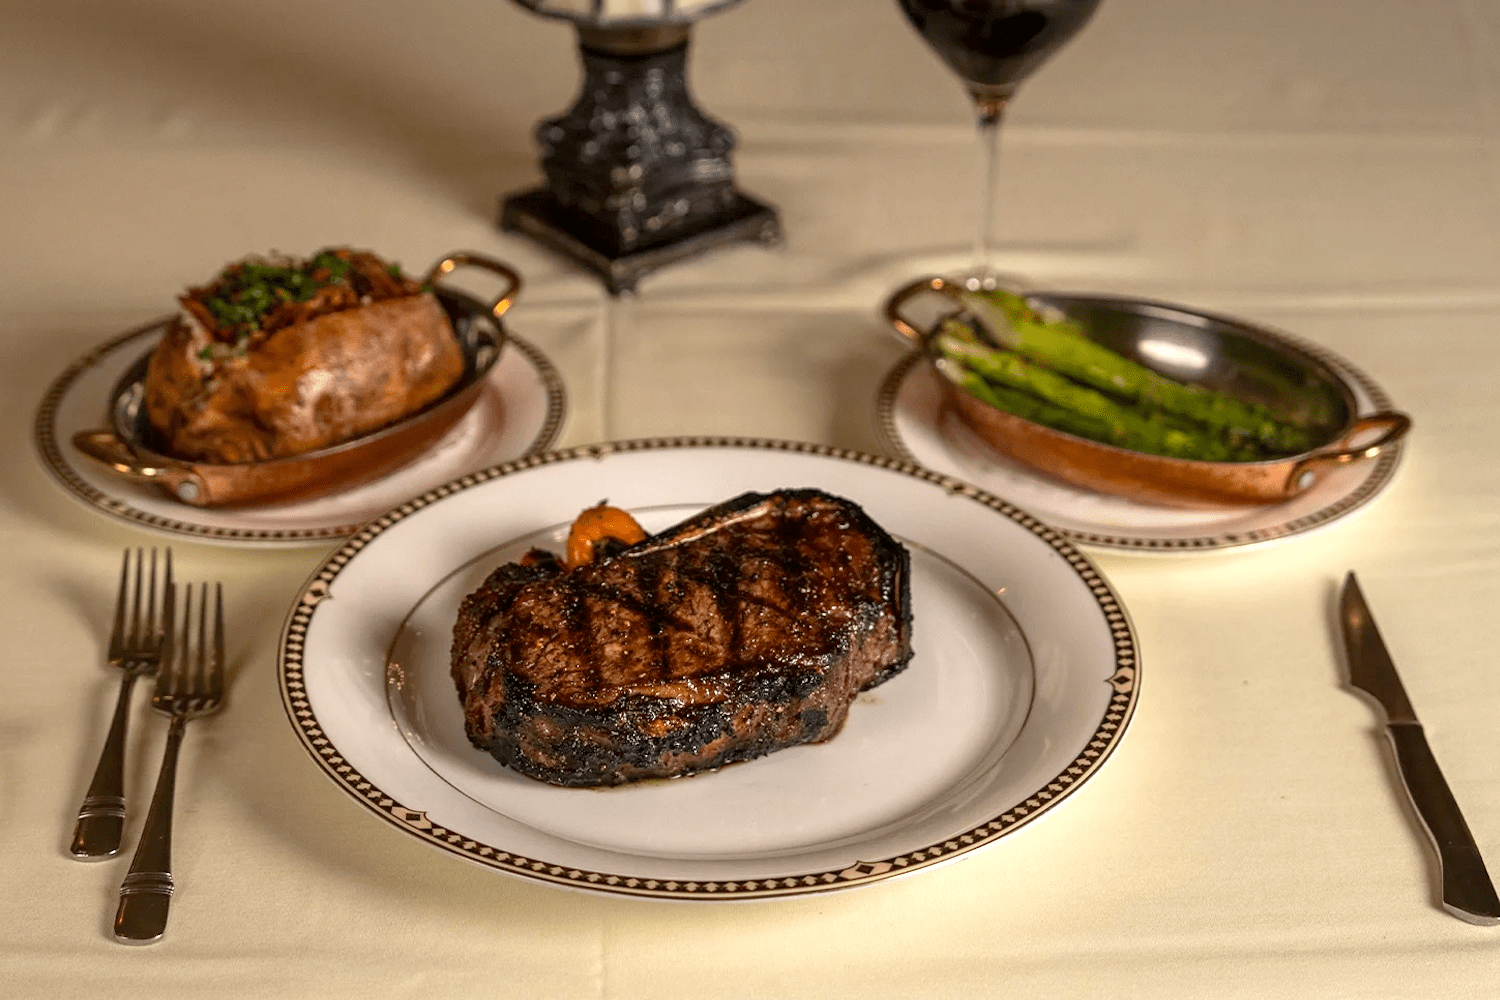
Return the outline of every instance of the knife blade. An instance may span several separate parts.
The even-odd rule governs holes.
[[[1339,609],[1350,685],[1370,697],[1381,709],[1403,786],[1437,853],[1441,871],[1443,908],[1453,915],[1474,924],[1500,924],[1500,900],[1468,827],[1430,749],[1423,730],[1352,571],[1347,574],[1340,594]]]

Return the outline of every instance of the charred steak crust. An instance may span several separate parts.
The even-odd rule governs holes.
[[[810,489],[745,494],[593,563],[566,572],[553,555],[538,551],[496,570],[460,607],[452,646],[452,669],[470,741],[504,764],[534,778],[566,786],[612,785],[649,777],[674,777],[745,760],[798,744],[825,741],[840,731],[855,695],[899,673],[911,659],[910,565],[908,552],[852,502]]]

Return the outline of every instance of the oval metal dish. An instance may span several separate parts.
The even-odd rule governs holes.
[[[429,272],[423,284],[430,285],[447,315],[464,357],[464,374],[443,397],[422,409],[378,430],[305,454],[238,464],[215,464],[178,459],[163,453],[144,409],[144,382],[152,351],[148,351],[127,369],[110,394],[107,409],[111,428],[78,432],[71,440],[75,448],[123,478],[154,485],[181,502],[200,507],[223,507],[305,500],[355,486],[387,474],[416,458],[451,429],[477,400],[486,377],[500,357],[506,338],[501,318],[514,301],[522,283],[520,276],[506,265],[476,254],[456,253],[444,257]],[[488,306],[467,294],[437,285],[438,280],[465,264],[497,273],[507,283],[499,296]]]
[[[1398,441],[1411,429],[1408,415],[1392,411],[1358,414],[1354,391],[1340,374],[1284,336],[1246,322],[1166,303],[1112,296],[1028,291],[1026,298],[1045,310],[1054,310],[1077,322],[1089,339],[1171,378],[1267,406],[1276,416],[1308,425],[1316,444],[1302,454],[1253,462],[1217,462],[1175,458],[1124,449],[1059,431],[996,408],[967,393],[938,369],[937,377],[947,404],[981,439],[1007,457],[1076,486],[1147,503],[1186,508],[1207,508],[1288,501],[1309,489],[1330,469],[1375,457]],[[885,316],[897,332],[909,339],[936,369],[935,335],[943,319],[963,311],[959,286],[937,276],[916,281],[896,291],[886,302]],[[923,296],[936,299],[941,307],[923,321],[911,315]]]

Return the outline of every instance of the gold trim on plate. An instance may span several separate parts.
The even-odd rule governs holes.
[[[337,785],[380,818],[440,848],[487,867],[534,880],[631,896],[701,900],[781,897],[836,890],[874,882],[948,861],[985,845],[1025,825],[1061,801],[1099,769],[1120,741],[1139,697],[1137,643],[1126,614],[1110,586],[1064,534],[1001,499],[964,482],[909,462],[818,444],[755,438],[680,437],[618,441],[532,455],[461,477],[410,500],[364,527],[334,552],[312,576],[291,609],[283,633],[278,674],[283,706],[307,751]],[[555,463],[622,453],[680,448],[748,448],[809,454],[875,466],[932,483],[979,502],[1024,527],[1059,554],[1087,586],[1112,634],[1115,668],[1109,682],[1113,690],[1101,720],[1079,754],[1066,767],[1017,804],[984,823],[942,841],[892,857],[860,861],[841,869],[747,880],[707,881],[636,877],[564,866],[507,852],[431,822],[425,814],[391,798],[347,762],[322,729],[305,691],[303,649],[309,627],[332,582],[362,549],[392,525],[441,499],[513,473]]]

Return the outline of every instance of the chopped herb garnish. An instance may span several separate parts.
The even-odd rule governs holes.
[[[388,264],[372,254],[347,248],[335,248],[322,251],[303,262],[284,257],[245,260],[228,267],[210,286],[189,291],[200,319],[211,325],[210,334],[217,343],[236,346],[242,353],[277,329],[371,301],[417,293],[417,285],[402,276],[398,265]]]

